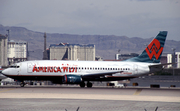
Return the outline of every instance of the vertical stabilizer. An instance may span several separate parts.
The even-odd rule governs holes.
[[[141,54],[137,57],[131,58],[125,61],[140,62],[156,63],[159,63],[161,58],[162,53],[164,48],[165,40],[166,42],[167,31],[160,31],[158,35],[154,38]]]

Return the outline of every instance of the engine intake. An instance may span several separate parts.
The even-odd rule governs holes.
[[[77,75],[64,75],[63,82],[63,83],[70,84],[77,84],[82,82],[82,80],[81,76]]]

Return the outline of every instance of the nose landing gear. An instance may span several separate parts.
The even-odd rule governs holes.
[[[23,87],[27,84],[25,82],[21,82],[20,85],[22,87]]]

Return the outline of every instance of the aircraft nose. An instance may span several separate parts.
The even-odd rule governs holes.
[[[7,69],[6,69],[1,72],[1,73],[5,75],[8,75],[9,74],[9,70]]]

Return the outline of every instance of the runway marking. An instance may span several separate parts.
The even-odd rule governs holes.
[[[2,93],[12,90],[14,90],[14,88],[9,88],[11,89],[8,89],[0,91],[0,93]]]
[[[139,95],[141,93],[142,89],[137,89],[135,93],[132,95]]]

